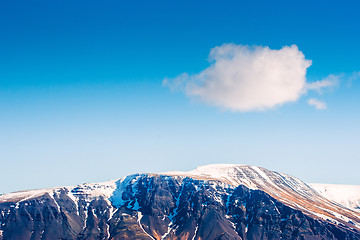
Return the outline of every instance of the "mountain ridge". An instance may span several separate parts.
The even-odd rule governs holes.
[[[133,174],[118,180],[92,184],[82,184],[74,186],[25,191],[0,195],[0,239],[25,239],[50,236],[62,236],[69,239],[79,239],[97,236],[101,239],[116,239],[120,236],[155,239],[185,239],[192,237],[226,235],[225,239],[255,239],[256,235],[279,237],[289,234],[286,226],[291,226],[291,234],[307,236],[310,240],[312,236],[327,236],[332,239],[339,235],[351,237],[348,239],[360,239],[360,213],[327,199],[309,185],[294,177],[255,166],[222,164],[201,166],[189,172],[176,172]],[[216,227],[221,230],[211,231],[197,221],[211,222],[215,216],[218,220]],[[40,224],[41,231],[35,230],[36,211],[44,220],[51,211],[52,217]],[[11,219],[24,222],[24,229],[21,236],[13,230],[18,227]],[[54,222],[56,231],[46,229],[47,222]],[[64,217],[71,230],[62,232]],[[24,220],[21,213],[27,216]],[[306,225],[298,225],[299,221]]]

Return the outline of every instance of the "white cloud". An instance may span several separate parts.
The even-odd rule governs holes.
[[[315,107],[316,109],[323,110],[327,109],[327,107],[326,103],[317,99],[313,98],[312,98],[308,100],[308,104]]]
[[[309,83],[306,86],[306,90],[314,90],[320,93],[321,93],[324,88],[330,88],[334,87],[338,85],[342,76],[343,75],[337,75],[331,74],[324,79],[317,81]]]
[[[191,75],[184,73],[173,79],[165,79],[162,84],[173,89],[181,89],[187,96],[196,97],[206,103],[235,111],[244,111],[263,110],[270,109],[288,102],[294,102],[303,94],[306,87],[306,74],[307,68],[311,65],[311,61],[306,59],[303,53],[299,51],[297,45],[286,46],[278,50],[274,50],[267,47],[257,46],[253,47],[231,44],[225,44],[211,50],[209,57],[211,64],[208,68],[197,74]]]
[[[174,78],[164,79],[163,84],[173,90],[181,90],[189,97],[194,98],[211,105],[234,111],[259,111],[271,109],[289,102],[295,102],[303,95],[311,91],[321,94],[327,89],[332,89],[340,84],[339,83],[345,79],[344,74],[335,75],[331,74],[322,80],[311,82],[307,82],[306,77],[307,68],[311,66],[311,60],[307,60],[303,54],[296,45],[285,46],[280,49],[276,50],[261,46],[253,46],[230,44],[224,44],[211,50],[208,58],[210,66],[197,74],[193,74],[183,73]],[[314,106],[318,109],[327,109],[326,103],[313,98],[308,100],[308,104]],[[354,72],[352,76],[348,79],[350,86],[352,80],[359,78],[360,72]]]

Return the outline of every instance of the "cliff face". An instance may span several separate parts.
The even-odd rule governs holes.
[[[346,225],[339,222],[327,221],[311,215],[287,205],[261,190],[251,189],[243,185],[234,185],[211,179],[196,179],[189,177],[172,175],[144,174],[130,175],[125,179],[110,183],[51,189],[35,192],[26,192],[0,196],[0,239],[360,239],[360,232],[356,224],[350,222]]]

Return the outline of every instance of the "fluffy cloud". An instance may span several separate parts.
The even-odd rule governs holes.
[[[226,109],[234,111],[258,111],[270,109],[281,105],[285,103],[297,101],[301,95],[305,94],[309,91],[314,91],[321,94],[324,90],[338,85],[342,75],[330,75],[324,79],[313,82],[306,82],[306,75],[307,69],[311,64],[311,60],[307,60],[303,54],[296,45],[285,46],[278,50],[270,49],[269,47],[257,46],[252,47],[248,46],[231,44],[225,44],[211,50],[209,57],[210,66],[197,74],[191,74],[184,73],[172,79],[164,79],[163,84],[171,89],[183,91],[187,96],[198,99],[206,103]],[[319,109],[326,109],[326,104],[315,99],[311,99],[308,103]]]
[[[267,47],[263,47],[259,46],[253,47],[231,44],[225,44],[211,50],[209,57],[211,64],[208,68],[197,74],[191,75],[184,73],[173,79],[165,79],[163,84],[173,89],[181,89],[189,96],[197,97],[202,101],[209,104],[236,111],[241,111],[264,110],[278,106],[288,102],[293,102],[297,100],[303,92],[306,87],[306,73],[307,69],[311,64],[311,60],[306,60],[304,55],[295,45],[282,47],[280,50],[274,50]]]
[[[313,98],[312,98],[308,100],[308,104],[314,106],[316,109],[323,110],[327,109],[326,103],[317,99]]]

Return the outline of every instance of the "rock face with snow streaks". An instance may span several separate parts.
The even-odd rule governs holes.
[[[110,182],[104,184],[85,184],[74,187],[69,187],[11,193],[0,196],[0,239],[91,239],[91,236],[98,236],[102,239],[106,239],[109,235],[107,222],[113,210],[112,204],[108,201],[108,193],[114,189],[114,183]]]
[[[5,239],[356,239],[360,240],[359,213],[346,208],[340,213],[341,206],[326,199],[307,185],[296,178],[257,167],[233,165],[209,165],[190,172],[173,172],[158,174],[135,174],[117,181],[97,184],[83,184],[78,186],[20,192],[7,194],[0,196],[0,240]]]

